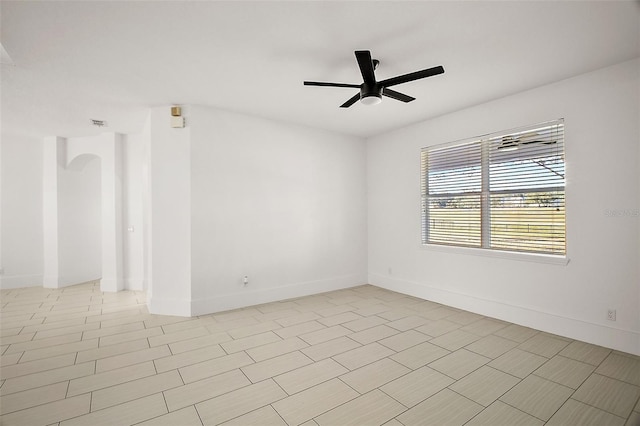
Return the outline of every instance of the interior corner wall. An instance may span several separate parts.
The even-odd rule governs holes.
[[[368,267],[369,280],[372,284],[523,325],[636,354],[640,354],[640,204],[640,75],[640,60],[636,59],[430,120],[370,139],[367,148],[369,233]],[[426,146],[458,140],[558,118],[565,118],[567,242],[568,265],[556,265],[422,248],[420,244],[420,149]],[[607,321],[607,309],[617,309],[617,322]]]
[[[58,275],[56,288],[100,279],[102,275],[102,236],[101,163],[100,157],[87,155],[82,158],[76,158],[75,163],[80,163],[75,166],[65,168],[59,166],[58,175],[58,210],[57,214],[58,258]]]
[[[124,289],[138,291],[145,291],[144,272],[144,256],[143,237],[144,231],[143,220],[143,153],[144,137],[143,133],[123,135],[123,183],[122,187],[123,211],[123,269]]]
[[[0,275],[0,288],[3,289],[32,286],[41,286],[43,281],[43,257],[42,172],[42,139],[24,135],[8,134],[3,130],[1,135],[0,198],[2,212],[0,220],[0,267],[3,271]]]
[[[215,109],[192,106],[186,121],[191,129],[191,229],[192,313],[196,315],[366,284],[367,233],[365,143],[362,139]],[[248,284],[242,282],[246,275]]]

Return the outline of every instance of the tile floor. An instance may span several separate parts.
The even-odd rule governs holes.
[[[492,425],[640,425],[640,357],[541,332],[371,286],[365,286],[188,319],[148,314],[142,292],[101,293],[97,282],[56,290],[37,288],[6,290],[1,292],[0,379],[0,424],[5,425],[263,425]]]

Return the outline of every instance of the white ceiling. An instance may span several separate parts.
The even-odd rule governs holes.
[[[89,124],[90,119],[106,119],[112,132],[140,132],[148,107],[173,104],[199,104],[361,136],[372,135],[640,56],[640,4],[636,1],[574,2],[541,1],[529,2],[386,1],[260,2],[165,1],[41,2],[1,1],[1,42],[13,64],[3,56],[1,87],[3,133],[25,132],[34,135],[82,136],[101,132]],[[382,104],[370,108],[357,103],[347,110],[338,107],[358,90],[303,86],[303,80],[362,83],[353,50],[368,49],[381,63],[376,72],[378,80],[438,65],[445,67],[445,74],[393,87],[418,99],[407,104],[385,98]]]

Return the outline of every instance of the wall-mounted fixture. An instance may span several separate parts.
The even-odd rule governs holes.
[[[106,121],[102,120],[90,119],[90,121],[93,126],[100,127],[108,127],[108,125]]]
[[[184,128],[185,126],[185,121],[181,114],[181,107],[177,106],[173,106],[172,108],[171,106],[171,127],[174,128]]]

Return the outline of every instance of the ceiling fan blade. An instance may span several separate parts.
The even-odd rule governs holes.
[[[383,87],[387,87],[408,82],[444,73],[444,68],[441,66],[431,68],[414,72],[407,74],[390,78],[379,82]]]
[[[324,82],[304,81],[304,85],[307,86],[313,86],[334,87],[355,88],[360,88],[360,85],[352,84],[338,83]]]
[[[371,51],[354,51],[363,79],[365,84],[369,85],[373,85],[376,83],[374,71],[374,67],[370,52]]]
[[[381,95],[389,97],[393,99],[401,101],[406,103],[414,100],[416,99],[412,97],[398,92],[387,88],[384,88]]]
[[[355,95],[339,107],[343,108],[348,108],[360,99],[360,93],[358,93]]]

